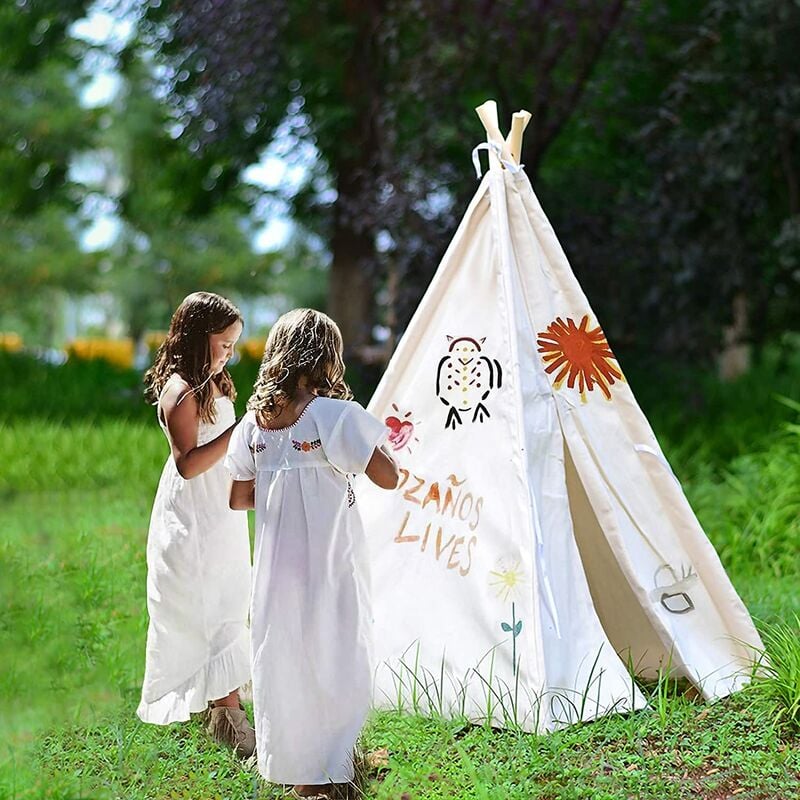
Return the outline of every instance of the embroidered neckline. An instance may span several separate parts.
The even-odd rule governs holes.
[[[298,424],[309,408],[318,398],[318,396],[314,396],[305,406],[298,417],[292,424],[279,428],[263,428],[258,426],[260,430],[267,432],[280,432],[290,430]]]
[[[317,449],[321,446],[321,440],[317,439],[312,441],[298,441],[292,438],[292,446],[296,451],[307,452]]]

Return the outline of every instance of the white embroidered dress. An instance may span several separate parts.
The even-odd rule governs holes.
[[[147,638],[145,674],[137,716],[147,723],[162,724],[189,719],[189,714],[205,710],[208,700],[223,698],[249,680],[249,639],[247,625],[251,574],[249,537],[246,511],[232,511],[228,505],[231,479],[221,459],[208,470],[190,479],[181,478],[171,454],[164,465],[151,515],[147,546],[147,605],[150,619]],[[197,444],[202,445],[220,435],[235,422],[234,405],[228,397],[220,397],[215,400],[216,420],[212,423],[199,422]],[[159,416],[166,437],[170,437]]]
[[[268,431],[259,427],[252,411],[245,416],[231,438],[225,462],[235,480],[255,480],[256,533],[251,618],[251,639],[254,709],[259,771],[269,781],[287,784],[319,784],[348,781],[353,778],[352,752],[371,702],[371,616],[365,538],[350,475],[364,472],[374,451],[388,433],[386,427],[355,402],[316,397],[292,426]]]

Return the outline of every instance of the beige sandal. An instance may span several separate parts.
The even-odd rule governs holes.
[[[207,730],[213,739],[232,748],[242,758],[248,758],[254,754],[256,746],[255,732],[248,719],[244,710],[240,708],[221,706],[216,706],[208,710],[209,720]]]

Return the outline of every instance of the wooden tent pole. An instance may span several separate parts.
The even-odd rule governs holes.
[[[513,113],[510,132],[506,140],[506,144],[514,161],[518,164],[520,163],[523,133],[531,118],[531,114],[524,109]]]
[[[497,109],[497,103],[493,100],[488,100],[480,106],[476,107],[475,111],[479,117],[486,131],[489,141],[495,142],[501,149],[501,155],[504,160],[512,160],[511,153],[499,128]]]

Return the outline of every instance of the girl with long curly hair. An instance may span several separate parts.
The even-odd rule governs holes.
[[[234,478],[230,496],[231,508],[255,508],[256,536],[251,614],[251,640],[254,710],[259,771],[268,781],[294,785],[294,795],[327,797],[335,785],[353,780],[352,752],[371,702],[370,610],[364,534],[351,477],[362,472],[383,489],[397,486],[398,470],[382,443],[388,432],[384,425],[355,402],[345,381],[341,334],[329,317],[311,309],[296,309],[281,317],[270,331],[248,412],[233,433],[225,462]]]
[[[158,420],[171,448],[162,472],[151,515],[147,546],[147,603],[150,620],[147,637],[145,675],[137,714],[143,721],[159,725],[188,720],[191,712],[205,712],[210,701],[208,733],[233,748],[243,757],[251,756],[255,747],[254,732],[239,702],[238,688],[249,681],[249,641],[247,629],[251,570],[247,514],[229,508],[230,478],[222,462],[236,421],[233,401],[237,395],[226,366],[243,329],[242,316],[231,302],[214,293],[196,292],[186,297],[173,315],[167,337],[159,349],[153,366],[145,375],[145,397],[156,406]]]

